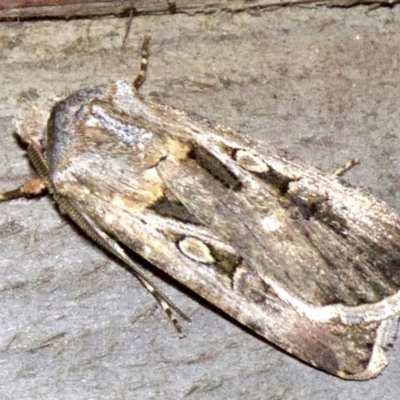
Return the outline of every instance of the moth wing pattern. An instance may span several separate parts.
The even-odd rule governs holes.
[[[399,310],[399,260],[400,218],[390,207],[358,189],[344,186],[332,175],[326,174],[293,157],[268,145],[243,138],[204,119],[182,111],[152,103],[147,104],[126,85],[120,82],[111,86],[114,96],[115,118],[119,113],[128,116],[125,125],[135,130],[131,140],[137,148],[131,160],[128,156],[126,169],[132,168],[132,163],[140,164],[140,171],[152,176],[147,182],[141,178],[130,194],[138,205],[138,192],[146,191],[142,196],[144,203],[160,198],[164,184],[196,218],[230,244],[249,262],[255,266],[267,283],[276,286],[275,290],[295,294],[287,299],[295,308],[300,302],[311,306],[306,310],[310,316],[315,307],[315,320],[336,317],[339,311],[344,320],[357,318],[357,309],[363,320],[369,304],[380,311],[371,312],[371,320],[385,318],[389,302],[397,314]],[[94,120],[102,119],[100,104],[94,104],[97,108]],[[326,316],[317,314],[322,307]],[[105,109],[108,115],[113,115],[109,109]],[[147,166],[157,165],[156,170]],[[243,243],[243,237],[251,238]],[[360,209],[369,211],[361,214]]]
[[[400,217],[389,206],[358,189],[342,185],[335,176],[304,165],[302,161],[268,146],[254,142],[247,143],[229,132],[222,134],[203,128],[200,134],[194,129],[189,132],[192,137],[191,159],[181,159],[172,154],[161,161],[158,170],[165,184],[196,217],[234,247],[248,262],[254,266],[266,282],[296,296],[286,298],[296,308],[297,298],[311,306],[306,311],[312,316],[313,307],[335,313],[334,309],[329,305],[342,304],[342,318],[354,318],[359,308],[360,319],[364,319],[369,303],[376,309],[379,302],[381,313],[370,318],[385,318],[385,308],[389,304],[399,312],[400,263]],[[229,186],[213,171],[213,167],[226,169],[235,182]],[[202,153],[207,153],[207,166],[200,168]],[[325,318],[316,311],[315,319]],[[250,238],[243,242],[243,237]]]
[[[115,219],[112,235],[127,246],[199,295],[254,331],[289,352],[315,366],[342,377],[352,379],[367,379],[373,376],[386,365],[383,347],[383,336],[387,328],[388,321],[371,322],[350,327],[338,321],[331,321],[327,323],[317,323],[298,313],[292,308],[287,306],[247,263],[236,253],[234,248],[221,241],[206,228],[201,226],[158,215],[154,211],[148,210],[137,214],[120,206],[113,214]],[[98,210],[111,211],[105,198],[103,204],[97,203]]]
[[[398,270],[389,268],[389,262],[397,260],[398,217],[389,207],[356,189],[344,186],[332,175],[326,174],[264,143],[258,143],[196,115],[146,101],[125,82],[116,81],[107,86],[81,90],[55,105],[47,127],[46,152],[53,187],[61,195],[74,201],[106,232],[239,321],[287,351],[317,367],[347,379],[367,379],[377,375],[386,364],[384,349],[387,329],[396,318],[396,313],[386,307],[390,300],[396,305]],[[366,236],[369,224],[384,212],[375,237]],[[379,236],[384,228],[393,234],[383,249]],[[361,221],[355,211],[362,205],[370,213]],[[382,308],[372,307],[381,302]]]

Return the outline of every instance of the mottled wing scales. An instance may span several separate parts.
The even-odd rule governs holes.
[[[354,307],[382,302],[375,310],[377,318],[385,318],[394,312],[400,311],[400,217],[385,204],[356,189],[344,186],[338,182],[334,175],[328,175],[267,145],[240,138],[228,130],[215,131],[211,124],[203,124],[202,128],[186,119],[182,112],[170,109],[170,119],[176,122],[175,130],[170,129],[169,134],[184,142],[192,144],[191,158],[183,159],[172,152],[159,163],[158,171],[165,184],[196,217],[237,249],[242,256],[259,271],[260,275],[269,283],[273,281],[284,290],[314,307],[342,304],[346,307]],[[196,156],[207,152],[207,165],[202,165],[203,156]],[[391,304],[396,307],[387,312],[387,303],[389,295]],[[357,318],[362,318],[367,309],[361,307]],[[326,318],[319,311],[315,310],[315,318]],[[360,210],[368,210],[360,219]],[[185,137],[175,132],[188,132]],[[209,168],[214,164],[217,172]],[[221,163],[226,172],[222,173]],[[331,308],[332,315],[337,311]],[[348,313],[343,309],[342,314]]]
[[[333,320],[328,323],[318,323],[297,312],[286,304],[260,276],[257,271],[242,259],[235,249],[222,241],[206,227],[179,219],[185,217],[173,206],[168,216],[161,217],[151,208],[138,212],[122,207],[112,210],[114,218],[113,234],[120,241],[199,295],[254,331],[287,351],[319,368],[346,379],[367,379],[378,374],[386,364],[380,332],[385,329],[387,322],[360,323],[350,326],[342,323],[338,320]],[[110,203],[104,198],[97,203],[97,213],[111,212]]]

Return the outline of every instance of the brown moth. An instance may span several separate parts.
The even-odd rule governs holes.
[[[0,194],[0,201],[38,194],[47,189],[61,207],[90,237],[133,269],[141,282],[156,298],[182,335],[182,330],[172,311],[186,316],[156,288],[144,267],[130,260],[119,243],[123,244],[240,322],[288,352],[314,366],[345,379],[366,379],[377,376],[386,365],[385,347],[390,343],[400,310],[400,216],[385,203],[358,189],[342,184],[339,178],[342,172],[328,174],[287,153],[191,113],[145,100],[137,91],[145,77],[148,38],[143,45],[142,70],[133,85],[120,81],[101,86],[79,90],[45,110],[34,109],[24,118],[16,122],[18,133],[28,146],[28,154],[40,177],[11,192]]]

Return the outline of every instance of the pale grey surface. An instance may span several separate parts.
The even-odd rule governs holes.
[[[384,199],[400,211],[399,181],[400,59],[399,8],[372,11],[362,8],[344,10],[295,8],[254,16],[248,14],[203,16],[178,15],[135,19],[125,53],[120,50],[126,20],[116,19],[22,23],[2,23],[0,29],[0,188],[11,189],[34,175],[21,149],[13,136],[12,118],[22,111],[21,94],[34,96],[36,90],[40,100],[82,87],[106,82],[113,78],[131,79],[137,72],[140,42],[145,33],[152,36],[149,80],[142,91],[154,99],[194,111],[287,149],[331,171],[354,157],[362,159],[362,165],[349,173],[348,180],[363,187]],[[153,300],[131,275],[92,245],[67,221],[59,215],[48,198],[30,201],[22,200],[0,205],[0,399],[241,399],[395,399],[399,394],[400,343],[389,354],[390,365],[381,376],[368,382],[347,382],[310,368],[266,343],[167,284],[161,286],[194,320],[187,326],[188,338],[180,340]]]

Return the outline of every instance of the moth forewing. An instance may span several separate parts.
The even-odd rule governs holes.
[[[201,224],[183,208],[178,207],[177,198],[171,195],[167,186],[160,191],[159,186],[164,184],[156,172],[164,167],[162,163],[142,171],[134,170],[134,176],[130,181],[114,167],[110,169],[110,180],[117,185],[112,196],[96,178],[100,165],[96,165],[96,169],[85,168],[86,161],[82,164],[75,159],[73,176],[80,182],[91,182],[91,193],[95,192],[96,201],[90,201],[92,194],[80,202],[84,209],[103,229],[170,275],[245,325],[289,352],[317,367],[344,378],[357,379],[366,379],[376,375],[384,366],[386,361],[381,348],[380,332],[384,329],[385,321],[348,326],[338,321],[326,323],[318,323],[288,307],[265,282],[259,275],[256,270],[246,263],[233,247],[223,241],[209,229]],[[152,177],[152,185],[158,188],[149,198],[148,204],[134,207],[130,199],[130,188],[134,180],[144,179],[143,184],[147,184],[143,176]],[[65,197],[78,196],[87,190],[85,186],[62,192]],[[61,170],[54,170],[54,176],[63,176]],[[89,120],[88,115],[80,114],[84,120]]]
[[[324,266],[323,250],[313,246],[311,256],[307,251],[311,241],[304,225],[312,223],[311,207],[315,206],[315,199],[326,202],[328,197],[320,194],[329,185],[342,187],[333,175],[327,175],[310,167],[308,172],[302,161],[293,158],[285,162],[293,171],[285,175],[279,169],[279,163],[285,164],[284,154],[268,146],[268,152],[259,144],[204,120],[174,109],[146,102],[121,81],[82,96],[81,91],[57,106],[53,118],[54,132],[68,131],[69,147],[82,149],[74,157],[74,163],[63,164],[63,151],[59,150],[53,162],[52,178],[57,191],[66,197],[77,199],[84,210],[100,227],[148,260],[253,330],[309,363],[344,378],[365,379],[376,375],[385,366],[383,331],[394,314],[363,321],[355,307],[324,304],[322,300],[315,301],[312,288],[318,284],[314,268]],[[315,178],[319,173],[325,188],[308,186],[314,202],[310,204],[290,197],[291,183],[300,186],[301,178]],[[294,279],[307,280],[308,292],[298,294],[290,285]],[[101,132],[95,151],[90,151],[86,135],[92,133]],[[339,246],[336,236],[341,234],[319,223],[327,232],[325,239]],[[282,268],[288,276],[286,281],[281,279]],[[103,106],[105,99],[110,99],[107,108]],[[104,157],[110,152],[118,157]],[[330,286],[336,291],[333,279]]]

